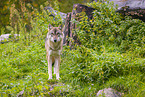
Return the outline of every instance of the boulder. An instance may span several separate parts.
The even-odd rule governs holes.
[[[2,34],[0,37],[0,43],[3,43],[8,42],[9,38],[11,38],[11,34]],[[21,35],[17,34],[14,34],[14,38],[16,38],[16,37]]]
[[[128,6],[130,8],[136,8],[145,9],[145,0],[110,0],[108,1],[113,1],[115,6],[117,4],[119,8],[117,9],[119,10],[126,6]]]
[[[77,14],[83,12],[85,12],[88,17],[88,19],[92,19],[93,17],[93,13],[92,13],[95,9],[91,7],[85,6],[87,5],[78,4],[74,4],[73,7],[72,13],[73,17],[77,17]]]
[[[139,19],[145,22],[145,0],[110,0],[108,1],[113,1],[115,6],[118,5],[118,9],[115,11],[120,13],[124,16],[126,16],[127,15],[137,19]]]
[[[8,37],[12,34],[2,34],[0,37],[0,41],[2,41],[6,39],[7,40],[10,38]]]
[[[55,11],[52,7],[45,7],[44,9],[49,11],[51,13],[50,16],[54,17],[55,20],[55,16],[59,14],[61,17],[64,23],[66,17],[66,13],[60,12],[59,13],[56,9]]]
[[[104,88],[106,89],[99,90],[96,96],[97,97],[121,97],[121,93],[116,91],[117,90],[115,90],[111,88]]]

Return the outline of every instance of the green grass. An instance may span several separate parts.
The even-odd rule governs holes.
[[[37,96],[35,95],[49,96],[53,95],[58,96],[78,96],[78,95],[87,97],[90,96],[95,96],[98,90],[104,88],[111,87],[123,93],[126,97],[130,96],[131,97],[136,96],[141,97],[145,96],[144,92],[145,90],[145,73],[144,75],[145,67],[145,62],[144,58],[140,58],[129,56],[129,54],[125,53],[122,54],[117,52],[106,52],[100,53],[94,50],[83,47],[79,47],[75,50],[69,50],[69,47],[65,46],[63,50],[62,57],[62,62],[60,68],[60,74],[61,80],[59,81],[55,80],[55,75],[53,75],[54,79],[52,80],[48,80],[46,55],[44,44],[44,40],[38,41],[37,38],[27,46],[18,41],[17,43],[11,42],[5,44],[1,44],[1,49],[0,72],[0,91],[1,95],[5,95],[14,96],[18,95],[19,92],[24,91],[22,96]]]
[[[145,43],[144,36],[145,26],[144,28],[145,23],[139,20],[133,19],[127,17],[123,19],[120,15],[116,13],[111,4],[98,3],[94,2],[87,5],[92,6],[99,10],[94,12],[94,20],[87,21],[89,20],[84,16],[80,22],[77,22],[77,26],[81,29],[76,29],[76,32],[82,44],[78,46],[79,45],[74,45],[71,51],[69,46],[64,46],[63,51],[61,56],[60,75],[61,79],[58,81],[53,73],[53,79],[48,81],[48,72],[45,47],[45,38],[47,31],[47,25],[50,23],[55,25],[59,25],[62,21],[59,16],[56,17],[56,21],[45,12],[42,5],[42,13],[38,13],[35,9],[36,12],[34,18],[32,15],[31,25],[33,28],[30,33],[25,32],[25,24],[21,20],[21,15],[18,21],[18,26],[20,26],[20,36],[18,41],[9,42],[4,44],[0,44],[0,84],[0,95],[3,97],[8,96],[12,97],[21,96],[27,97],[31,96],[34,97],[38,96],[47,97],[55,96],[80,97],[95,97],[97,92],[101,89],[108,88],[112,88],[122,93],[124,97],[145,97],[145,47]],[[13,28],[15,29],[11,29],[11,33],[14,34],[17,28]],[[91,22],[94,26],[89,25]],[[97,32],[95,35],[95,31]]]

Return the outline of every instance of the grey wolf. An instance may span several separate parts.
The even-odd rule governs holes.
[[[54,74],[56,74],[56,79],[60,80],[58,79],[60,78],[59,74],[60,58],[61,53],[63,45],[63,35],[64,37],[62,30],[62,25],[58,27],[53,27],[50,23],[48,26],[48,32],[46,38],[45,44],[46,52],[47,53],[46,56],[48,63],[48,69],[49,79],[52,79],[52,65],[54,62]]]

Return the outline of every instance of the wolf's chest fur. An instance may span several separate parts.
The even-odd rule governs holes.
[[[61,43],[60,42],[54,43],[50,43],[52,42],[48,40],[46,45],[49,47],[47,47],[48,55],[51,56],[59,56],[61,53]]]
[[[59,56],[61,54],[61,50],[53,51],[54,50],[49,50],[49,55],[52,56]]]

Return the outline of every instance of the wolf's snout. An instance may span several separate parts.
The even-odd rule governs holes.
[[[57,42],[57,39],[54,39],[54,42]]]

